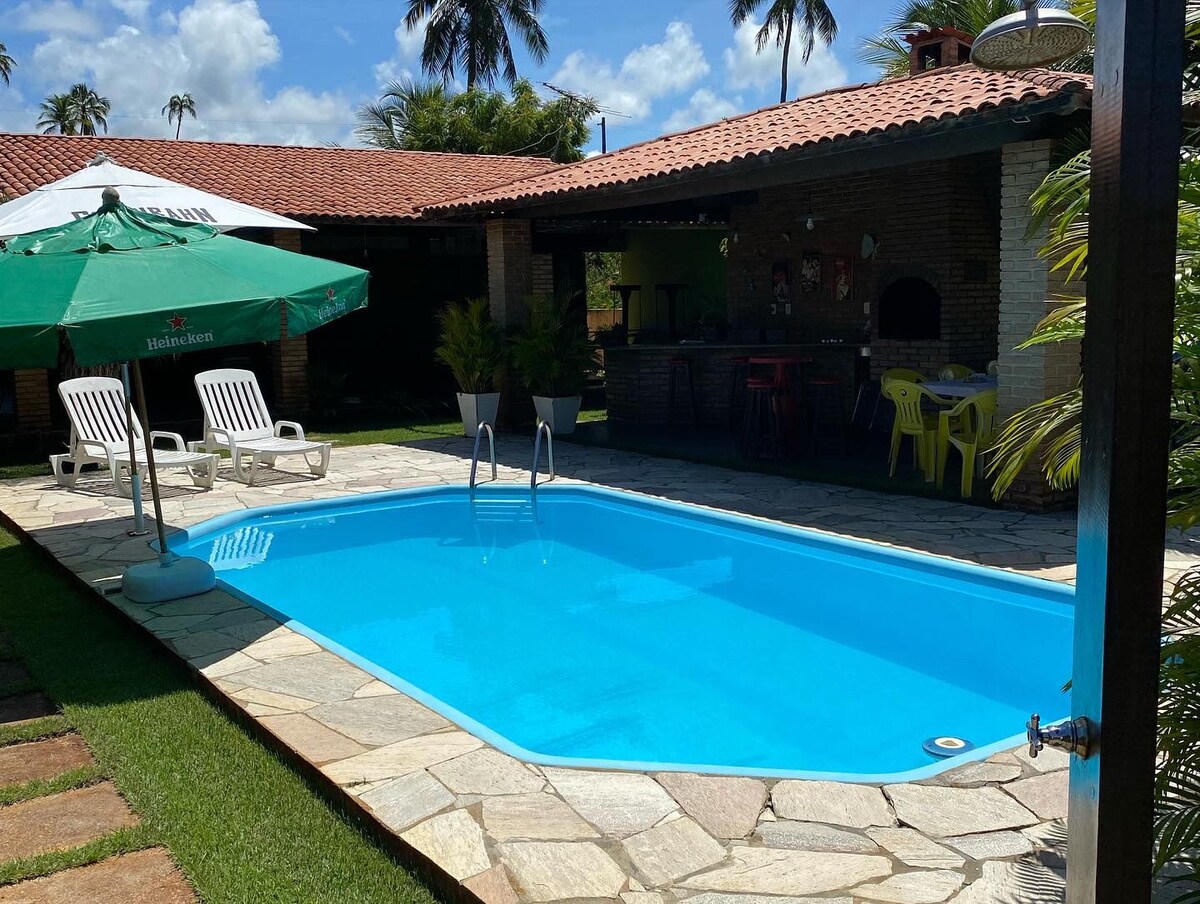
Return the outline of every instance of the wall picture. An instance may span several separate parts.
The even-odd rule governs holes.
[[[835,257],[833,264],[834,268],[833,283],[834,297],[836,301],[849,301],[852,295],[852,266],[849,257]]]
[[[772,264],[771,272],[772,300],[773,305],[784,306],[790,305],[791,299],[791,285],[788,261],[780,261]]]
[[[810,293],[818,290],[821,283],[821,256],[819,252],[804,252],[802,256],[800,280],[800,290],[804,293]]]

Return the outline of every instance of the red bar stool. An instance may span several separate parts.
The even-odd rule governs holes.
[[[691,419],[690,423],[694,425],[698,424],[697,407],[691,363],[691,359],[684,357],[674,357],[668,360],[669,368],[668,395],[668,424],[675,423],[676,400],[680,380],[686,380],[688,405],[687,409]]]
[[[742,457],[752,457],[777,459],[782,457],[784,446],[784,437],[779,408],[779,390],[773,379],[750,378],[746,381],[747,399],[741,442]]]
[[[731,366],[730,389],[728,411],[729,426],[731,430],[737,425],[740,416],[744,416],[746,400],[746,381],[749,377],[750,356],[735,356],[727,359]],[[741,403],[739,406],[739,388],[741,392]]]

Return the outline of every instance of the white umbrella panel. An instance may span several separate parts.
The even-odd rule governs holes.
[[[38,188],[0,206],[0,238],[6,238],[64,224],[94,213],[101,205],[101,192],[109,186],[118,189],[123,202],[128,206],[142,211],[183,221],[206,223],[221,231],[247,227],[311,230],[310,226],[283,216],[150,174],[118,165],[103,155],[98,155],[97,159],[78,172]]]

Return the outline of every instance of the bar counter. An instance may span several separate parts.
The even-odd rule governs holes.
[[[668,415],[668,395],[671,359],[681,358],[690,362],[695,390],[698,419],[701,426],[724,427],[729,425],[734,365],[731,359],[737,357],[803,356],[812,358],[814,363],[804,368],[805,378],[834,378],[840,381],[843,408],[849,417],[856,387],[856,368],[861,346],[856,343],[801,343],[776,344],[701,343],[662,345],[635,345],[606,348],[604,352],[608,417],[612,420],[645,425],[665,425],[672,422]],[[680,377],[673,422],[686,424],[690,422],[686,381]],[[771,377],[772,367],[754,364],[751,369],[752,376]],[[744,397],[744,388],[738,387],[738,405]]]

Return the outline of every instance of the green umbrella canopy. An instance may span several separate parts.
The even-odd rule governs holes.
[[[281,338],[281,304],[286,312],[287,336],[298,336],[367,304],[367,270],[219,234],[208,225],[183,222],[131,209],[108,199],[97,213],[62,226],[31,233],[10,240],[0,255],[0,369],[57,366],[60,330],[64,333],[79,364],[87,366]]]

